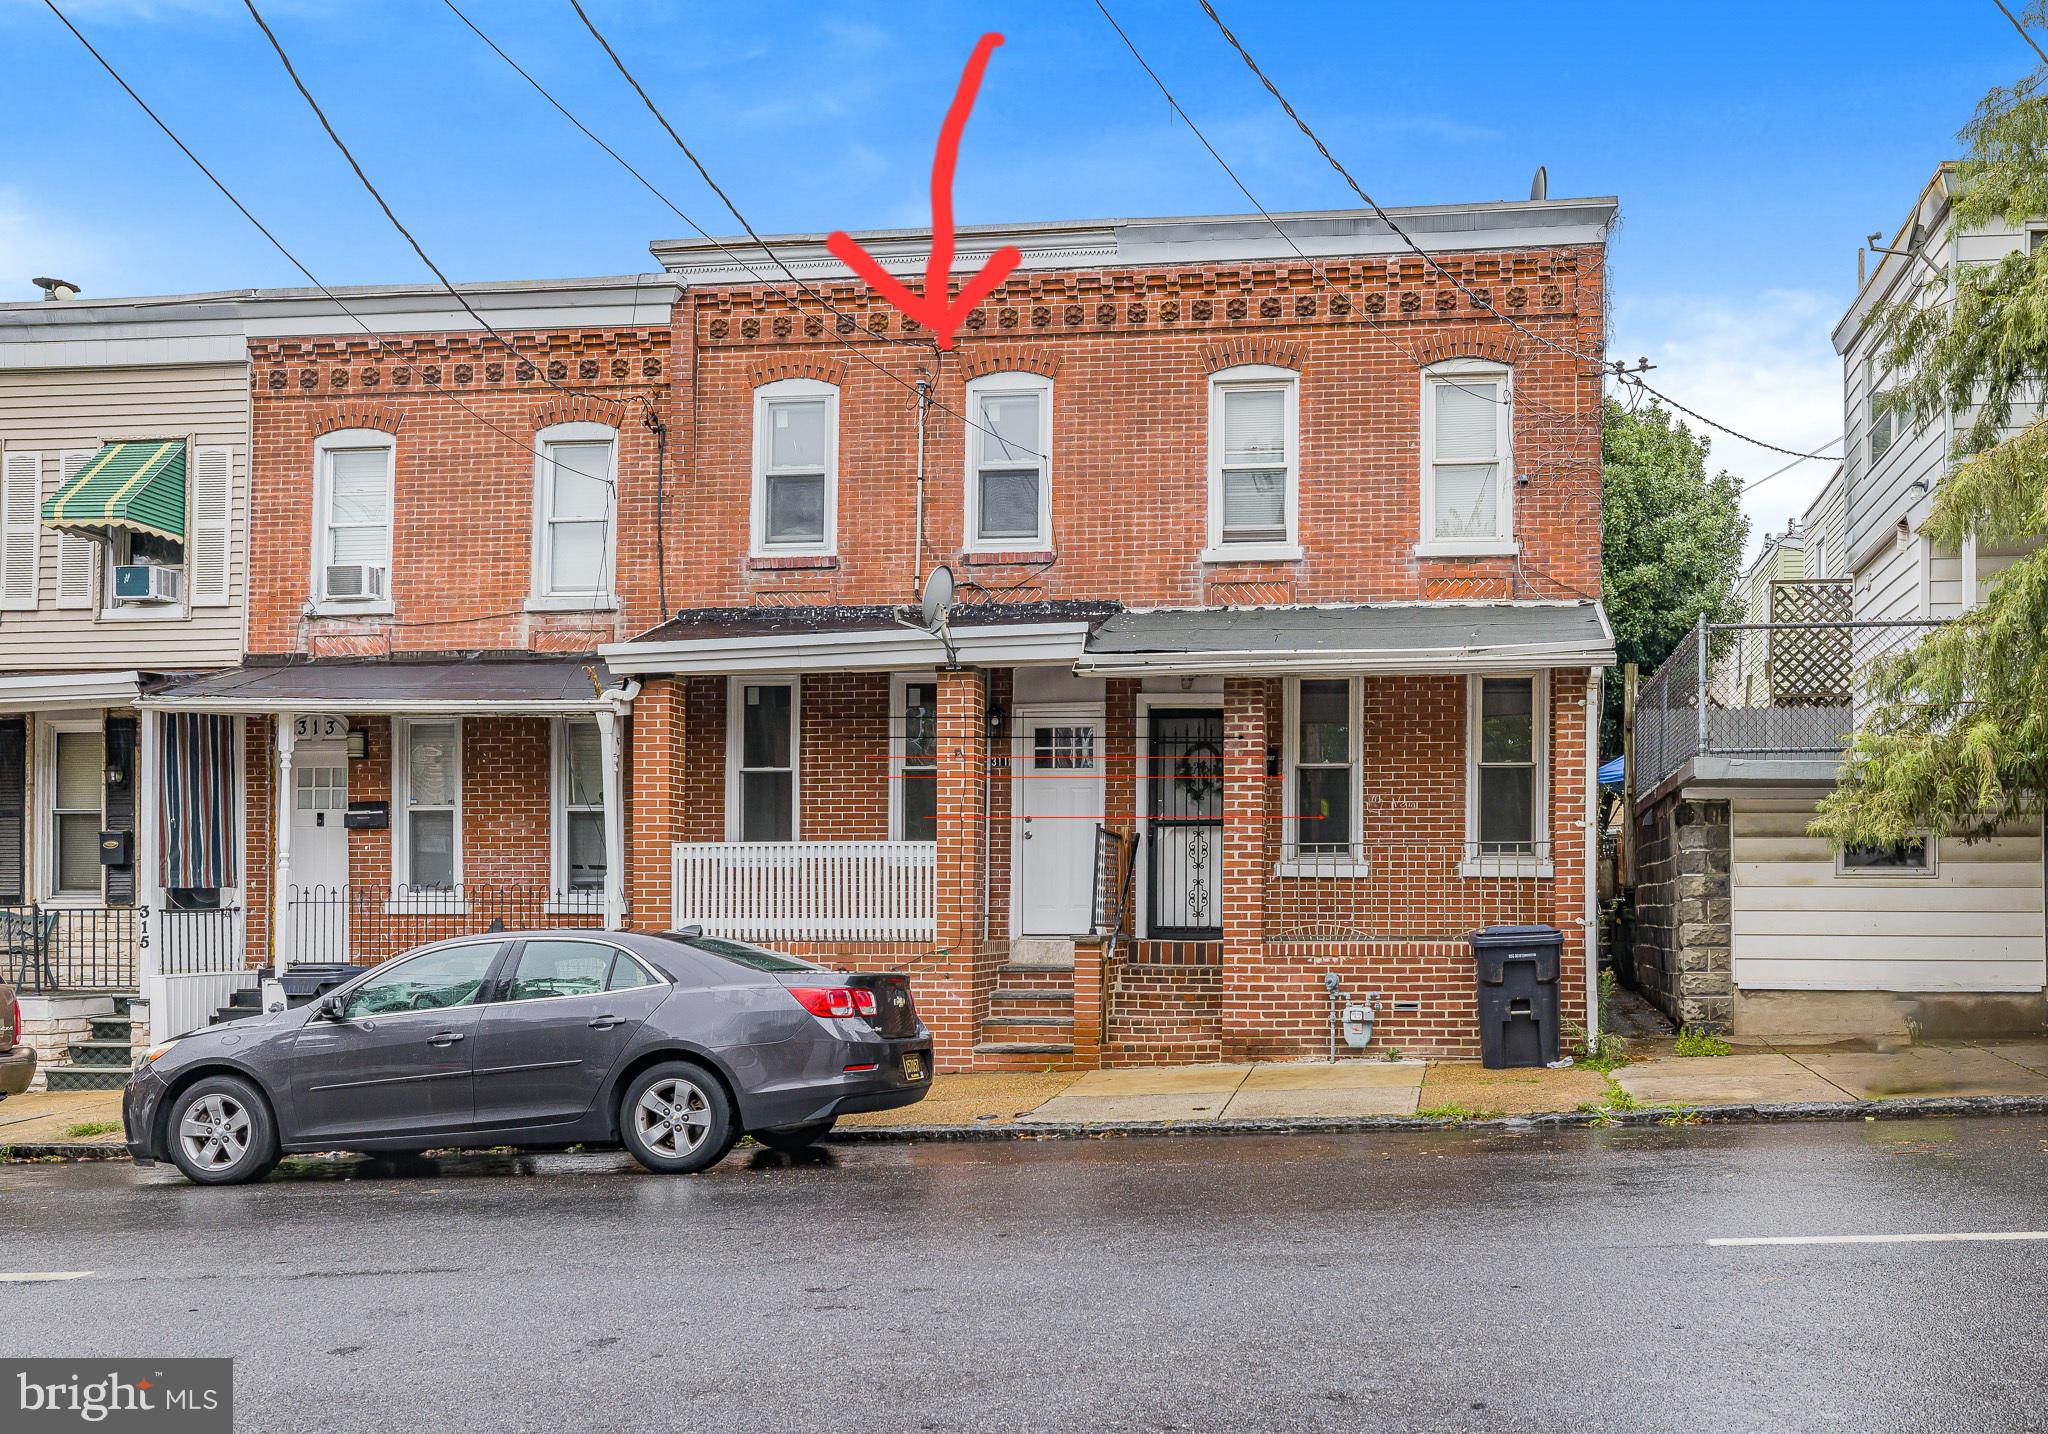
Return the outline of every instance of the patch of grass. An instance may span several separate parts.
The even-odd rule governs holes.
[[[77,1123],[69,1126],[64,1131],[67,1138],[75,1140],[87,1139],[120,1132],[122,1128],[120,1121],[100,1120]]]
[[[1615,1124],[1621,1113],[1658,1110],[1666,1112],[1658,1121],[1659,1125],[1674,1126],[1699,1123],[1699,1115],[1684,1106],[1642,1102],[1608,1075],[1606,1092],[1597,1100],[1581,1102],[1575,1108],[1578,1113],[1594,1116],[1593,1126],[1603,1127]]]
[[[1683,1057],[1718,1057],[1730,1055],[1733,1049],[1730,1043],[1701,1028],[1686,1026],[1679,1031],[1674,1047],[1674,1054]]]
[[[1417,1117],[1425,1119],[1443,1120],[1459,1123],[1503,1118],[1503,1111],[1475,1107],[1459,1102],[1451,1102],[1441,1105],[1418,1109],[1416,1113]]]
[[[1400,1048],[1389,1046],[1384,1053],[1382,1059],[1390,1063],[1401,1061],[1402,1057]]]

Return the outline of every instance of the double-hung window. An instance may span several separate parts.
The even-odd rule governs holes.
[[[536,514],[533,596],[538,607],[610,606],[614,589],[614,543],[616,431],[604,425],[572,422],[545,429],[537,435]]]
[[[1360,823],[1361,773],[1361,688],[1356,678],[1301,678],[1288,682],[1285,715],[1284,831],[1281,870],[1282,875],[1329,876],[1363,874],[1363,854]]]
[[[1540,675],[1470,677],[1467,774],[1468,826],[1467,872],[1482,875],[1540,875],[1548,864],[1544,763],[1546,746],[1546,683]]]
[[[390,435],[374,430],[344,430],[322,436],[316,443],[315,597],[321,603],[389,605],[393,534],[393,476],[394,444]]]
[[[937,745],[936,738],[936,684],[931,677],[900,675],[892,680],[891,740],[893,764],[891,802],[891,836],[893,840],[930,842],[936,840]]]
[[[397,875],[400,887],[429,890],[451,890],[461,885],[461,738],[459,718],[403,721],[398,752],[402,830],[399,852],[404,867]]]
[[[607,864],[604,834],[604,803],[602,752],[598,723],[595,718],[566,718],[558,720],[555,731],[554,818],[557,868],[555,886],[570,899],[593,897],[604,890]]]
[[[1246,365],[1212,375],[1210,398],[1210,448],[1208,561],[1250,560],[1297,557],[1298,436],[1298,377],[1290,370],[1264,365]]]
[[[757,555],[830,554],[835,548],[838,392],[833,386],[816,380],[789,378],[756,389],[755,469],[752,499],[752,544]]]
[[[1882,402],[1889,390],[1888,376],[1873,359],[1866,362],[1866,408],[1868,417],[1867,436],[1868,465],[1874,466],[1892,446],[1897,435],[1897,412],[1891,408],[1882,406]]]
[[[731,682],[728,730],[728,840],[755,842],[795,841],[798,833],[797,761],[799,724],[799,691],[795,679],[759,681],[735,678]]]
[[[1030,373],[1003,373],[975,379],[967,385],[969,426],[966,447],[968,458],[966,506],[969,549],[988,551],[1049,548],[1051,544],[1050,448],[1052,383],[1047,379]]]
[[[1500,366],[1459,364],[1438,366],[1423,373],[1422,554],[1456,555],[1506,552],[1512,548],[1512,389],[1509,372]]]

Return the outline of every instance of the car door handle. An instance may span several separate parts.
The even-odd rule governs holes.
[[[451,1031],[442,1031],[429,1038],[428,1043],[432,1046],[444,1048],[450,1046],[464,1039],[463,1033]]]
[[[621,1024],[621,1018],[607,1014],[598,1016],[587,1022],[590,1028],[600,1030],[607,1030]]]

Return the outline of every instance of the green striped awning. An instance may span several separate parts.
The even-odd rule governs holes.
[[[182,439],[118,442],[105,445],[42,506],[43,524],[58,528],[128,528],[179,541],[185,538],[187,447]]]

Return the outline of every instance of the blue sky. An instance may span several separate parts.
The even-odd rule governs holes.
[[[2030,55],[1992,4],[1570,4],[1464,12],[1454,25],[1432,6],[1217,0],[1224,17],[1376,198],[1386,205],[1524,197],[1535,166],[1548,165],[1552,195],[1617,194],[1623,218],[1613,246],[1613,354],[1653,358],[1660,387],[1736,427],[1800,447],[1828,441],[1840,430],[1839,373],[1827,333],[1854,292],[1855,250],[1870,230],[1893,230],[1985,87],[2021,74]],[[1242,210],[1242,198],[1165,105],[1089,0],[992,3],[586,0],[593,15],[761,231],[924,223],[931,144],[961,65],[983,29],[1004,32],[965,138],[956,193],[961,222]],[[346,138],[440,265],[458,279],[621,273],[652,267],[644,245],[683,227],[432,0],[258,0]],[[53,272],[100,296],[302,282],[119,93],[38,0],[0,0],[0,132],[16,138],[0,178],[0,299],[34,298],[30,276]],[[237,0],[58,0],[153,105],[328,284],[425,277],[329,147]],[[1344,206],[1352,199],[1216,34],[1193,0],[1110,0],[1110,8],[1267,209]],[[456,0],[502,45],[714,233],[733,227],[560,0]],[[1761,487],[1750,501],[1759,527],[1781,527],[1818,486],[1819,463]],[[1734,440],[1716,439],[1715,462],[1755,479],[1782,461]]]

